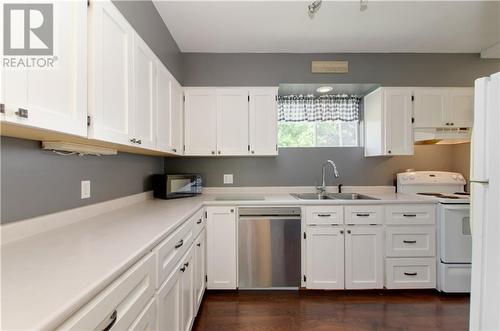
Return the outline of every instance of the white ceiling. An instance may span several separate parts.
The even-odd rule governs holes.
[[[269,53],[282,52],[303,53],[326,52],[357,52],[478,53],[500,41],[500,1],[380,1],[368,0],[368,10],[360,12],[358,1],[324,1],[318,13],[311,19],[307,13],[308,1],[167,1],[153,0],[159,12],[182,52],[248,52]]]

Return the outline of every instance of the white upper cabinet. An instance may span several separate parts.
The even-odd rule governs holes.
[[[172,84],[172,97],[171,114],[170,121],[171,119],[170,133],[171,147],[171,152],[177,154],[183,154],[184,128],[183,110],[184,108],[184,96],[182,86],[178,82],[174,80]]]
[[[278,155],[277,144],[277,95],[278,89],[274,87],[270,88],[257,88],[249,90],[249,95],[250,99],[249,104],[249,133],[250,155]]]
[[[383,226],[356,226],[346,227],[345,246],[345,289],[372,289],[383,288],[384,280],[384,268],[383,261],[384,257],[383,244]]]
[[[86,1],[53,1],[54,19],[54,54],[57,58],[52,69],[28,70],[21,69],[3,70],[2,75],[3,100],[5,113],[1,120],[21,125],[55,131],[80,136],[87,136],[86,118],[87,114],[87,9]]]
[[[248,90],[244,89],[217,89],[217,155],[241,155],[248,154],[249,149],[248,124]]]
[[[156,126],[154,122],[156,119],[156,112],[157,82],[156,78],[157,72],[157,68],[156,57],[143,40],[135,32],[134,37],[133,55],[134,57],[134,77],[133,81],[134,85],[134,120],[130,123],[133,127],[133,135],[131,142],[136,144],[143,148],[154,149],[156,137]]]
[[[173,79],[168,71],[158,59],[157,62],[157,99],[156,122],[156,146],[158,150],[165,152],[172,152],[171,126],[172,124],[171,120],[172,114],[172,89]]]
[[[446,118],[452,127],[465,128],[472,127],[474,119],[474,88],[450,88],[448,96],[449,96],[449,106],[446,113]]]
[[[439,127],[444,126],[446,116],[447,102],[447,90],[444,88],[416,88],[413,93],[414,95],[414,127],[419,128]]]
[[[277,155],[277,88],[273,87],[265,88],[185,88],[185,154],[190,155],[239,156],[252,155],[256,156],[263,155]]]
[[[89,44],[89,112],[92,117],[89,129],[89,137],[110,142],[128,145],[133,137],[133,128],[132,123],[134,119],[133,112],[133,46],[134,32],[132,28],[113,4],[109,1],[96,1],[91,3],[89,14],[89,29],[90,33]]]
[[[413,138],[412,115],[412,92],[411,88],[385,88],[380,88],[365,96],[364,100],[365,156],[378,156],[409,155],[413,155]]]
[[[474,92],[473,88],[414,88],[413,94],[414,96],[414,117],[415,121],[414,128],[437,128],[441,127],[450,128],[465,128],[472,127],[473,121],[473,100]]]
[[[185,88],[185,154],[190,155],[215,155],[217,148],[217,94],[215,89],[209,88]]]
[[[344,289],[344,229],[341,227],[327,226],[307,226],[306,251],[306,287],[309,289]]]

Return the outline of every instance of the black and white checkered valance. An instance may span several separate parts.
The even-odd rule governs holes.
[[[348,122],[359,121],[359,105],[361,98],[355,95],[323,95],[319,96],[309,95],[292,95],[288,96],[278,96],[278,121],[289,122],[312,121],[341,121]]]

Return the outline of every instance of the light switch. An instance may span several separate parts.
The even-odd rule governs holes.
[[[233,184],[233,174],[224,174],[223,177],[223,183],[226,184]]]
[[[85,199],[90,198],[91,194],[90,189],[90,180],[83,180],[85,181],[81,181],[81,199]]]

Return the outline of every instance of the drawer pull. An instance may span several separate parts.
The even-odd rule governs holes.
[[[28,111],[27,109],[19,108],[18,109],[15,113],[18,117],[24,118],[28,118]]]
[[[368,217],[371,215],[367,213],[357,213],[356,216],[361,217]]]
[[[103,327],[102,331],[109,331],[114,325],[117,319],[117,311],[115,310],[109,317],[110,321],[108,325],[104,328]]]
[[[404,243],[409,244],[414,244],[418,241],[414,240],[403,240]]]
[[[417,274],[417,272],[413,272],[409,273],[410,272],[404,272],[404,275],[409,276],[416,276]]]
[[[187,263],[184,263],[184,265],[186,268],[189,267],[189,262],[185,262]]]
[[[201,247],[201,243],[197,243],[196,245],[197,247]]]
[[[331,217],[331,214],[317,214],[318,217]]]
[[[404,217],[415,217],[418,215],[414,214],[403,214]]]
[[[185,272],[186,268],[185,266],[181,267],[180,270],[181,272]]]
[[[181,247],[182,246],[184,242],[182,238],[175,246],[176,249]]]
[[[202,223],[202,219],[200,219],[195,223],[197,224],[201,224]]]

